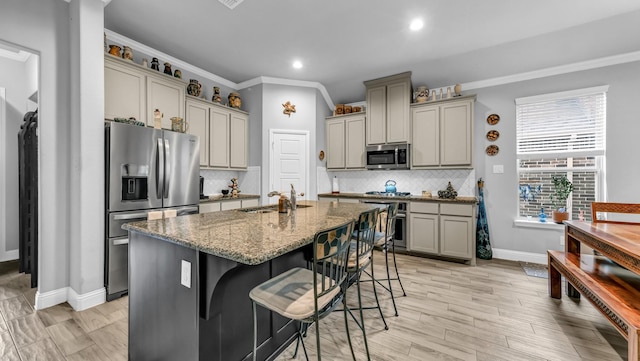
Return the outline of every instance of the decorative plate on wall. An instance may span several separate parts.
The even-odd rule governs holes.
[[[494,155],[498,154],[499,150],[499,147],[496,145],[489,145],[486,149],[486,154],[490,156],[494,156]]]
[[[490,125],[496,125],[500,120],[500,116],[497,114],[492,114],[487,117],[487,123]]]
[[[500,134],[499,135],[499,131],[495,130],[491,130],[487,132],[486,137],[489,141],[494,141],[498,139]]]

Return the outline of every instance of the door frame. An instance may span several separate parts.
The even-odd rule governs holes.
[[[269,129],[269,176],[268,180],[269,184],[263,189],[271,190],[271,185],[274,184],[275,179],[274,168],[275,161],[274,146],[274,139],[276,135],[283,134],[291,134],[304,136],[305,148],[306,156],[305,160],[307,164],[306,168],[304,172],[305,176],[305,194],[309,194],[310,160],[310,146],[309,142],[310,138],[310,132],[307,130],[276,129],[275,129]],[[268,197],[266,202],[269,203]]]
[[[6,179],[6,163],[5,161],[6,153],[4,149],[6,142],[2,141],[2,145],[0,147],[0,174],[4,177],[0,183],[0,233],[0,261],[4,261],[6,256],[6,186],[7,188]],[[0,87],[0,139],[4,139],[6,135],[6,90],[4,87]]]

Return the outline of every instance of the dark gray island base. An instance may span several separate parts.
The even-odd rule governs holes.
[[[134,361],[143,360],[250,360],[253,344],[253,322],[249,292],[255,286],[293,267],[306,267],[313,236],[317,231],[354,219],[371,205],[306,201],[302,204],[311,206],[286,215],[275,212],[253,213],[237,210],[184,216],[161,220],[131,223],[123,226],[130,231],[129,256],[129,359]],[[258,360],[272,360],[294,340],[298,324],[264,309],[258,309]]]

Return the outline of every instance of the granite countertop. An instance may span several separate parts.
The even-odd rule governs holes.
[[[298,201],[298,205],[309,205],[309,207],[299,208],[293,213],[281,214],[276,211],[265,213],[251,213],[246,211],[265,209],[262,207],[188,215],[165,219],[127,223],[122,228],[132,232],[136,232],[248,265],[256,265],[275,258],[313,242],[314,235],[320,230],[336,226],[357,218],[360,213],[376,206],[375,205],[308,201]]]
[[[209,199],[200,199],[199,203],[205,203],[223,201],[241,200],[244,199],[259,199],[261,195],[245,194],[240,193],[237,197],[233,197],[230,195],[223,196],[225,195],[209,196]]]
[[[476,204],[478,201],[476,197],[470,196],[465,196],[457,197],[454,199],[450,199],[434,197],[410,196],[397,196],[393,197],[381,195],[371,195],[363,193],[341,193],[337,194],[329,193],[325,193],[321,194],[318,194],[318,197],[353,198],[360,198],[376,200],[404,201],[435,202],[458,203],[467,203]]]

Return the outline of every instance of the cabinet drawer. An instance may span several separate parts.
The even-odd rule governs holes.
[[[411,202],[410,208],[410,212],[438,214],[439,210],[438,205],[437,203],[425,202]]]
[[[220,202],[212,202],[208,203],[203,203],[199,205],[199,213],[204,213],[215,212],[220,211]]]
[[[259,199],[247,199],[241,201],[242,207],[242,208],[251,207],[255,207],[259,206]]]
[[[466,216],[473,217],[473,205],[461,204],[441,204],[440,210],[440,214]]]
[[[239,200],[236,200],[232,201],[226,201],[221,203],[221,210],[223,211],[228,210],[237,209],[241,208],[241,201]]]

